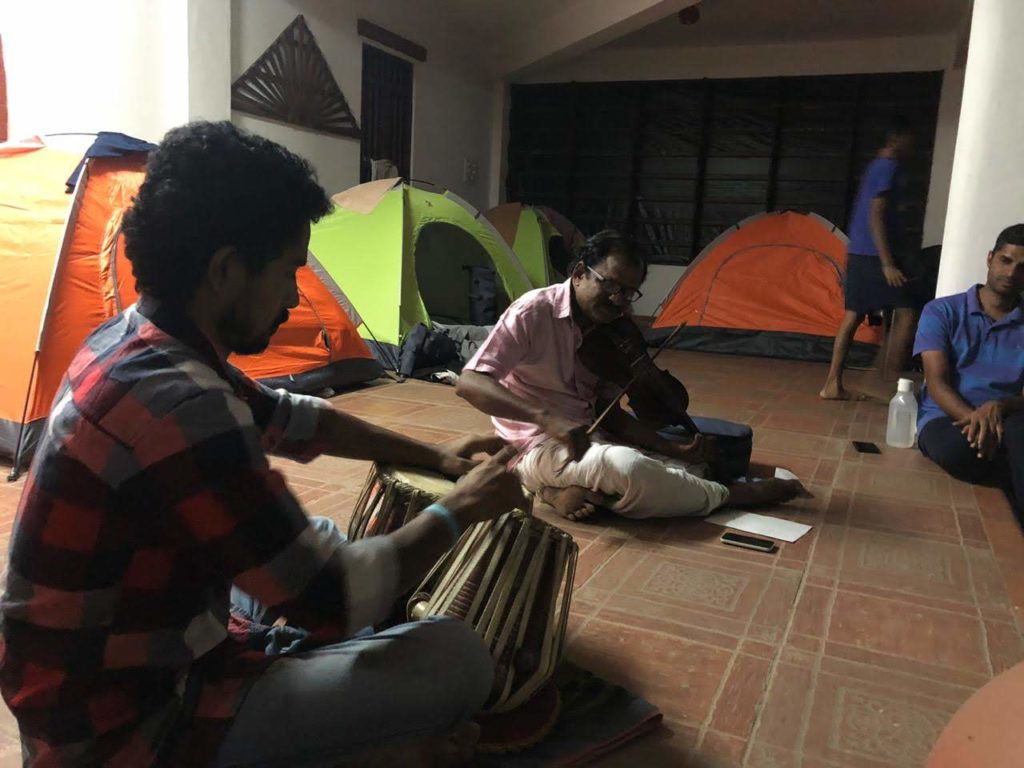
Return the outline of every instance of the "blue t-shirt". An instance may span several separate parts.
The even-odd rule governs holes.
[[[914,355],[927,351],[940,351],[945,353],[949,362],[951,386],[972,406],[977,407],[988,401],[1023,395],[1024,389],[1024,309],[1020,306],[997,322],[984,312],[978,296],[979,285],[963,293],[935,300],[925,306],[919,322],[914,348]],[[931,420],[946,414],[930,396],[926,385],[922,387],[919,403],[918,432]]]
[[[898,209],[900,202],[898,192],[898,164],[895,159],[879,157],[871,161],[865,170],[856,196],[850,219],[848,253],[878,256],[878,250],[873,241],[870,226],[870,210],[872,200],[881,195],[886,195],[885,222],[890,249],[895,250],[900,236],[898,214]]]

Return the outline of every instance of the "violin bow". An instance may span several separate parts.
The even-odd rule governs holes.
[[[598,428],[604,419],[627,392],[641,374],[638,370],[616,396],[596,419],[588,429],[586,433],[589,437]],[[683,320],[662,343],[651,357],[651,364],[665,350],[679,332],[686,324],[686,320]]]

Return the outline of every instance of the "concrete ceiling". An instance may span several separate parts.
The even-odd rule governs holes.
[[[695,25],[681,25],[674,14],[608,43],[606,47],[688,47],[763,44],[944,34],[958,31],[969,10],[970,0],[702,0],[699,5],[701,18]]]
[[[647,26],[692,4],[697,0],[512,0],[445,0],[437,3],[437,19],[459,38],[459,44],[475,52],[475,65],[480,75],[487,74],[493,77],[505,77],[551,61],[580,54]]]

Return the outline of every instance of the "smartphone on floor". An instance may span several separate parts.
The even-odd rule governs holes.
[[[729,545],[751,549],[767,553],[771,553],[776,551],[777,547],[776,543],[770,540],[741,534],[732,532],[726,532],[721,537],[721,542]]]
[[[882,453],[878,445],[872,442],[860,441],[852,441],[852,444],[856,451],[860,453],[876,454],[880,454]]]

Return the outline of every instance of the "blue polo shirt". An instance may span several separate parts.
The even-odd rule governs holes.
[[[952,386],[970,405],[977,407],[988,401],[1023,395],[1024,387],[1024,308],[1020,306],[997,322],[985,314],[978,296],[979,284],[966,292],[935,300],[925,306],[919,322],[914,348],[914,355],[927,351],[943,351],[949,360]],[[933,419],[946,415],[923,386],[919,400],[918,432]]]
[[[894,251],[898,251],[902,237],[899,211],[901,203],[899,168],[898,162],[894,158],[877,157],[870,162],[862,176],[851,213],[848,229],[848,253],[865,255],[878,257],[879,253],[871,234],[870,219],[870,210],[873,199],[883,195],[888,196],[885,211],[885,226],[889,246]]]

